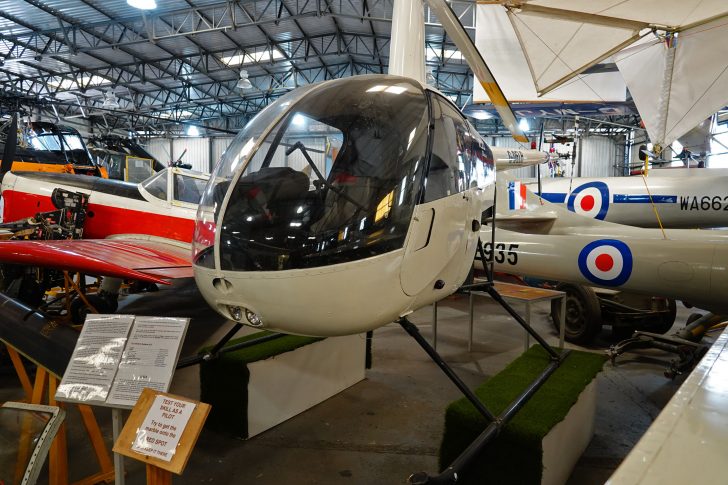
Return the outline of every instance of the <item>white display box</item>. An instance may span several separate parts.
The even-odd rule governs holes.
[[[366,341],[365,334],[336,337],[331,337],[267,359],[248,364],[250,375],[248,387],[248,439],[281,423],[294,416],[307,410],[344,390],[365,378],[365,363]]]
[[[542,445],[543,453],[542,460],[543,468],[541,485],[562,485],[567,481],[572,472],[574,467],[587,447],[593,436],[596,413],[597,395],[597,380],[596,378],[584,388],[576,402],[571,408],[565,418],[550,430],[548,434],[543,438]]]

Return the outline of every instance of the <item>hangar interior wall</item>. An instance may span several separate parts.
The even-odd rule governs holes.
[[[185,149],[188,149],[181,161],[192,164],[192,169],[209,174],[234,139],[230,137],[216,137],[214,138],[155,138],[148,141],[145,145],[146,149],[156,158],[165,165],[174,160],[178,159]],[[324,163],[325,139],[321,137],[310,137],[300,139],[308,149],[311,156],[318,168],[324,171]],[[287,157],[286,164],[298,171],[308,164],[300,151],[296,151]]]
[[[224,153],[232,141],[233,137],[215,137],[213,138],[155,138],[148,141],[145,146],[149,152],[164,164],[176,159],[187,149],[182,161],[191,164],[194,170],[209,173]],[[621,175],[616,165],[623,159],[624,144],[619,144],[614,139],[603,136],[586,136],[581,139],[581,177],[599,177]],[[325,148],[324,137],[312,137],[302,140],[310,150],[310,154],[319,168],[323,168],[324,163],[323,152]],[[520,145],[510,137],[487,137],[486,141],[493,146],[516,148]],[[288,165],[297,169],[303,168],[306,163],[301,152],[297,150],[288,157]],[[510,171],[517,178],[532,178],[537,175],[534,166]],[[570,175],[570,163],[567,163],[566,176]],[[578,165],[575,170],[578,175]],[[548,172],[542,169],[544,175]]]

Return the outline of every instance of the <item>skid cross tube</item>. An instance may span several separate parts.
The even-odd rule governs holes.
[[[456,484],[466,469],[479,455],[490,441],[496,437],[507,423],[526,403],[560,365],[561,360],[552,360],[540,375],[492,422],[484,430],[442,473],[431,477],[425,472],[419,472],[409,476],[409,484],[414,485],[425,485]],[[566,350],[561,354],[561,358],[565,357],[570,351]]]
[[[245,341],[225,347],[224,346],[243,326],[243,324],[236,324],[207,352],[188,356],[180,359],[176,368],[179,369],[195,365],[204,361],[208,361],[218,357],[219,355],[249,347],[283,337],[285,334],[278,333],[274,333],[257,338]]]

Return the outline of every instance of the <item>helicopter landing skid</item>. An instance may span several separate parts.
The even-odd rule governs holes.
[[[499,415],[492,414],[473,391],[469,389],[466,385],[420,333],[417,327],[404,316],[397,321],[415,340],[469,401],[486,419],[489,423],[481,433],[452,463],[439,474],[431,476],[426,472],[418,472],[411,475],[408,480],[409,485],[424,485],[455,484],[470,464],[477,458],[488,443],[497,436],[506,424],[525,404],[559,366],[570,351],[564,349],[560,354],[549,346],[537,332],[506,303],[491,283],[487,282],[469,286],[485,286],[486,291],[512,315],[537,341],[549,354],[551,359],[548,365],[536,379]]]

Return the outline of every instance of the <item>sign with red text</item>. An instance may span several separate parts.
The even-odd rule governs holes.
[[[181,437],[196,405],[196,403],[172,398],[162,395],[157,395],[145,417],[138,429],[132,446],[132,450],[139,453],[166,461],[170,461],[174,456]]]

